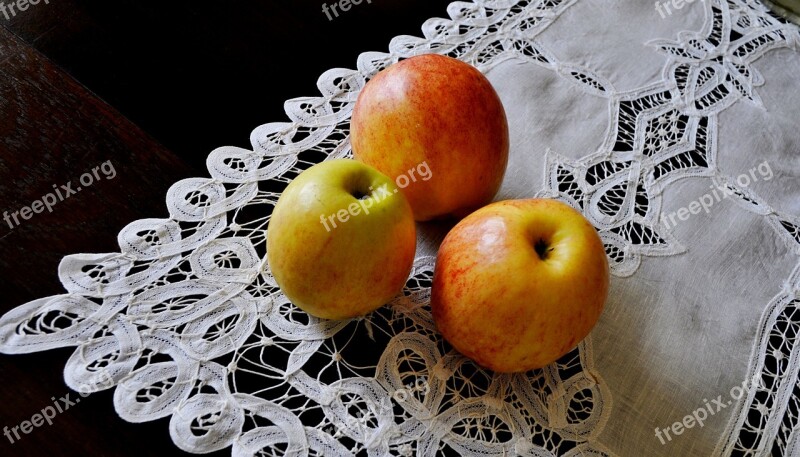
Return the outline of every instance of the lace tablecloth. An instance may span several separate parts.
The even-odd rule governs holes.
[[[487,0],[449,5],[450,19],[431,19],[423,26],[424,38],[397,37],[387,53],[362,53],[355,70],[334,69],[319,78],[321,96],[287,101],[288,122],[264,125],[252,132],[253,151],[228,147],[213,151],[207,160],[210,177],[178,181],[167,194],[169,218],[137,220],[119,232],[120,253],[71,255],[63,260],[58,273],[67,293],[26,303],[0,319],[0,351],[23,354],[71,345],[77,348],[65,367],[65,380],[73,390],[113,389],[116,412],[127,421],[142,422],[168,417],[175,445],[198,454],[231,447],[233,455],[457,455],[482,456],[800,455],[800,199],[800,32],[753,0],[626,2],[538,0]],[[266,265],[265,230],[281,189],[304,169],[327,158],[349,156],[348,123],[356,97],[368,78],[398,59],[430,52],[452,55],[479,67],[495,85],[507,109],[511,135],[510,166],[498,199],[555,196],[581,210],[602,234],[614,275],[606,311],[588,340],[551,367],[513,376],[483,371],[453,351],[436,333],[428,304],[434,255],[443,230],[423,224],[415,267],[404,292],[387,306],[364,318],[343,322],[320,321],[299,311],[281,294]]]

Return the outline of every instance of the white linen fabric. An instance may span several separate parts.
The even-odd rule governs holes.
[[[68,255],[58,270],[67,293],[27,303],[0,318],[0,352],[27,353],[68,346],[77,348],[64,369],[66,383],[75,390],[114,389],[115,409],[122,418],[136,423],[170,416],[170,432],[177,447],[197,454],[232,447],[232,455],[459,455],[480,456],[800,455],[800,173],[800,32],[756,2],[747,0],[643,3],[594,0],[485,0],[450,4],[449,19],[431,19],[423,25],[424,38],[401,36],[391,42],[389,53],[362,53],[356,70],[333,69],[319,79],[320,96],[287,101],[288,122],[264,125],[252,132],[252,150],[224,147],[212,152],[207,160],[210,177],[178,181],[166,195],[170,218],[135,221],[119,233],[120,253]],[[436,332],[429,308],[429,287],[442,227],[421,225],[416,265],[402,295],[365,318],[342,322],[320,321],[293,307],[275,284],[266,261],[265,230],[281,189],[304,169],[326,159],[349,156],[348,123],[358,92],[374,74],[397,60],[424,53],[443,53],[469,62],[486,73],[504,102],[510,123],[511,151],[509,170],[497,199],[545,196],[561,199],[581,211],[602,234],[614,275],[608,305],[596,329],[580,346],[552,366],[522,374],[502,375],[484,371],[452,350]]]

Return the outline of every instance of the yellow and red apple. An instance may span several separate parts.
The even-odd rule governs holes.
[[[351,142],[354,158],[372,166],[393,179],[405,174],[422,163],[427,163],[432,172],[432,179],[418,182],[402,189],[411,204],[416,219],[422,221],[452,216],[461,217],[490,202],[501,184],[508,161],[509,135],[505,109],[488,79],[474,67],[451,57],[429,54],[414,57],[401,61],[380,72],[368,82],[359,95],[351,120]]]
[[[460,352],[482,366],[500,372],[520,372],[545,366],[568,352],[587,336],[601,315],[609,288],[609,267],[603,244],[594,227],[578,212],[564,203],[547,199],[528,199],[497,202],[480,209],[460,221],[445,238],[438,252],[431,294],[431,305],[436,326],[446,340]]]
[[[370,312],[386,303],[402,290],[413,265],[416,245],[415,223],[410,205],[391,179],[368,165],[347,158],[320,163],[303,172],[289,184],[280,197],[273,211],[267,232],[267,255],[272,274],[285,295],[298,307],[317,317],[331,319],[342,319],[356,317]]]

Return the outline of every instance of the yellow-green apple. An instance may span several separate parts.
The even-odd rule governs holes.
[[[520,372],[545,366],[573,349],[593,328],[603,309],[609,286],[609,268],[604,246],[594,227],[578,212],[566,204],[551,199],[528,199],[496,202],[480,209],[460,221],[446,236],[438,252],[431,293],[431,306],[437,328],[453,347],[482,366],[498,372]]]
[[[501,184],[508,161],[509,135],[505,109],[488,79],[473,66],[449,57],[431,54],[413,57],[399,62],[380,72],[369,81],[359,94],[351,120],[351,142],[354,158],[372,166],[394,179],[407,173],[419,164],[427,163],[434,178],[423,182],[416,182],[402,189],[410,201],[416,220],[422,221],[452,216],[461,217],[490,202]]]
[[[366,314],[385,304],[402,290],[412,267],[416,247],[415,224],[409,203],[391,179],[368,165],[349,159],[339,159],[320,163],[303,172],[289,184],[280,197],[273,211],[267,232],[267,255],[272,274],[285,295],[298,307],[317,317],[331,319],[344,319]]]

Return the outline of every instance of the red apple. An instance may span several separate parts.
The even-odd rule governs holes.
[[[411,183],[402,189],[412,207],[415,219],[422,221],[452,216],[461,217],[490,202],[501,185],[508,159],[509,137],[506,115],[500,99],[488,79],[473,66],[449,57],[431,54],[409,58],[387,68],[370,80],[359,95],[351,120],[351,141],[354,158],[372,166],[393,179],[411,174],[423,163],[430,168],[432,178],[427,180],[407,180]]]
[[[434,320],[443,337],[459,351],[482,366],[500,372],[518,372],[543,367],[567,353],[586,337],[597,321],[604,306],[609,286],[609,267],[603,244],[594,227],[578,212],[564,203],[546,199],[503,201],[486,206],[460,221],[445,238],[439,250],[433,278],[431,303]]]

